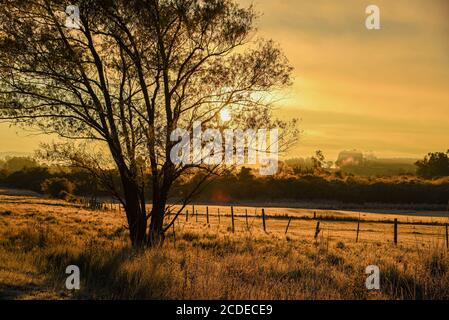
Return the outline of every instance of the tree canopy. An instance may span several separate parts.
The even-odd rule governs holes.
[[[416,162],[416,166],[418,167],[417,172],[418,175],[425,178],[436,178],[440,177],[449,176],[449,150],[445,152],[440,152],[430,153],[422,160]]]
[[[88,168],[109,187],[111,191],[124,204],[133,244],[160,243],[164,232],[164,218],[170,209],[167,205],[167,198],[173,182],[193,169],[213,173],[215,168],[199,165],[175,165],[170,160],[170,152],[175,142],[170,141],[170,133],[177,127],[191,129],[195,120],[211,128],[225,128],[218,116],[225,108],[232,116],[232,120],[225,126],[237,128],[278,127],[287,132],[289,125],[271,118],[272,98],[267,94],[290,84],[292,69],[282,51],[273,41],[255,38],[255,22],[257,14],[252,6],[243,8],[231,0],[79,0],[79,28],[68,27],[65,23],[67,18],[65,10],[69,2],[60,0],[5,0],[0,7],[0,118],[45,133],[53,133],[73,141],[96,141],[107,149],[114,165],[119,171],[124,192],[123,197],[114,191],[114,185],[102,169],[111,162],[93,151],[91,146],[77,143],[49,145],[47,155],[49,159],[68,159],[78,166]],[[146,171],[150,171],[153,194],[151,213],[146,212],[143,181]],[[183,201],[184,205],[201,189],[199,185]],[[147,221],[151,221],[148,238],[146,233]]]

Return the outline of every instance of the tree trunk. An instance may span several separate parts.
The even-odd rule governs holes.
[[[153,205],[151,216],[151,220],[149,229],[148,234],[148,245],[151,247],[159,247],[163,245],[165,239],[164,226],[165,211],[169,192],[171,184],[173,180],[171,176],[171,172],[172,166],[164,166],[163,173],[163,181],[160,186],[158,179],[153,176],[153,197],[152,201]],[[171,148],[167,148],[168,151]]]
[[[133,247],[140,248],[144,246],[146,242],[146,232],[147,224],[146,213],[145,208],[142,208],[142,202],[139,196],[139,189],[137,185],[132,181],[130,179],[122,178],[124,188],[125,204],[125,210],[127,218],[129,229],[130,235],[130,239]]]
[[[148,242],[149,246],[153,247],[162,246],[165,238],[163,227],[165,210],[166,199],[157,198],[159,199],[153,200],[153,208],[151,216],[150,229],[149,227]]]

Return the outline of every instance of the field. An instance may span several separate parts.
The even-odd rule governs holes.
[[[234,209],[234,233],[232,227],[230,208],[209,206],[209,224],[204,206],[194,206],[199,215],[192,215],[192,206],[189,217],[182,215],[168,234],[163,248],[135,251],[130,248],[124,216],[114,207],[110,210],[92,211],[75,204],[39,197],[33,194],[9,193],[0,195],[0,298],[5,299],[449,299],[449,257],[446,246],[445,225],[449,219],[442,214],[416,213],[367,213],[336,211],[266,208],[266,233],[262,228],[261,208],[238,207]],[[65,287],[65,267],[73,264],[79,266],[81,271],[81,290],[69,292]],[[365,286],[365,267],[376,264],[381,269],[381,289],[376,291],[368,291]],[[398,219],[398,245],[393,244],[393,219]],[[315,239],[317,221],[320,221],[320,231]],[[356,232],[359,218],[360,222],[358,241]],[[292,218],[287,233],[285,233],[289,218]]]

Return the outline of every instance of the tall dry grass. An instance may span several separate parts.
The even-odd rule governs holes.
[[[0,210],[0,297],[9,298],[140,299],[449,299],[449,257],[447,251],[436,243],[431,248],[418,246],[395,247],[385,242],[356,243],[352,241],[336,240],[323,236],[316,240],[297,237],[287,237],[281,234],[266,234],[257,230],[232,234],[226,229],[213,228],[200,224],[186,225],[177,229],[176,243],[170,233],[163,248],[135,251],[129,247],[122,219],[111,213],[96,214],[69,207],[53,208],[42,203],[31,211],[32,204],[26,203],[4,211]],[[81,290],[69,293],[65,288],[65,267],[73,264],[79,266],[81,271]],[[381,291],[368,291],[365,287],[365,267],[375,264],[381,269]]]

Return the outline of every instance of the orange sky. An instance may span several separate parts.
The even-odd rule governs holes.
[[[296,148],[290,152],[290,156],[310,156],[314,150],[321,149],[331,159],[335,159],[339,151],[346,149],[356,149],[367,152],[372,152],[381,157],[421,157],[429,151],[441,151],[449,149],[449,0],[372,0],[368,1],[356,0],[280,0],[241,0],[242,5],[254,2],[258,11],[263,14],[259,21],[259,35],[273,39],[279,43],[295,68],[295,78],[293,87],[283,93],[284,98],[278,105],[281,116],[302,118],[301,128],[304,132]],[[29,136],[17,129],[0,124],[0,152],[15,151],[32,152],[44,136]],[[381,12],[381,31],[370,31],[365,28],[365,8],[370,4],[379,5]]]

